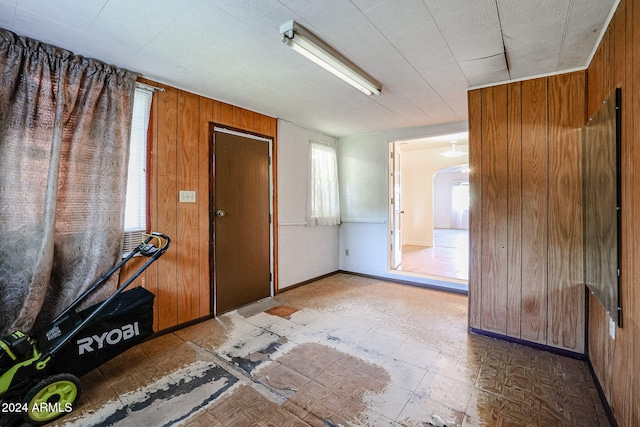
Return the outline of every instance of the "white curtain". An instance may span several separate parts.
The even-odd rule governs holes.
[[[336,225],[340,224],[339,187],[336,147],[314,141],[310,141],[309,185],[307,207],[307,226],[324,225]]]

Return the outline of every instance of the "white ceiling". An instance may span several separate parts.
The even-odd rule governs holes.
[[[138,72],[145,77],[212,98],[286,120],[336,137],[392,129],[467,120],[466,91],[469,87],[582,67],[586,66],[609,15],[618,0],[54,0],[0,0],[0,27]],[[368,98],[282,44],[278,26],[292,19],[307,27],[383,84],[382,96]]]

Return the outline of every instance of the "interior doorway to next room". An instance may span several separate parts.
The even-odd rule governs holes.
[[[459,284],[467,284],[468,278],[469,221],[468,134],[464,132],[412,140],[391,142],[389,146],[389,192],[390,196],[389,221],[389,267],[394,273],[428,277]]]

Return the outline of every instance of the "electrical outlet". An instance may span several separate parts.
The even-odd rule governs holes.
[[[349,256],[349,249],[345,249],[345,256]]]
[[[179,193],[179,202],[184,203],[195,203],[196,201],[196,192],[194,191],[187,191],[181,190]]]
[[[616,325],[615,321],[610,317],[609,320],[609,333],[612,339],[615,339]]]

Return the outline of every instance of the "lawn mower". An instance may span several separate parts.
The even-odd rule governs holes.
[[[17,331],[0,340],[0,427],[10,426],[21,420],[32,425],[43,425],[71,412],[80,392],[80,382],[78,378],[147,338],[153,334],[153,294],[141,286],[123,292],[136,278],[168,249],[171,238],[161,233],[145,234],[144,241],[76,299],[60,314],[43,328],[30,335]],[[87,297],[107,282],[110,277],[137,254],[150,258],[105,300],[81,311],[75,311]]]

